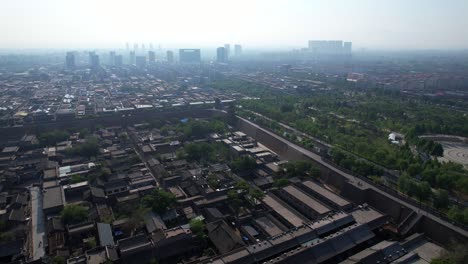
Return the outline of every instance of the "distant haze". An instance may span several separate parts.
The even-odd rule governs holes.
[[[146,48],[150,42],[156,47],[190,47],[219,46],[225,43],[239,43],[246,47],[257,48],[305,48],[309,39],[334,39],[352,41],[355,48],[365,47],[371,49],[468,49],[468,0],[325,0],[321,1],[308,0],[165,0],[2,0],[0,3],[0,48],[5,49],[58,48],[71,49],[94,48],[124,48],[128,41],[133,48],[133,43],[144,43]]]

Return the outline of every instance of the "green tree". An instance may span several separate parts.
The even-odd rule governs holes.
[[[282,104],[280,107],[281,112],[290,112],[294,110],[294,106],[290,104]]]
[[[242,204],[242,200],[237,190],[229,190],[227,194],[229,203],[237,214],[238,214],[240,208]]]
[[[461,223],[465,223],[463,222],[465,221],[463,211],[456,206],[452,206],[449,210],[447,214],[450,219],[451,217],[451,219]]]
[[[161,189],[157,189],[150,195],[144,196],[143,199],[143,203],[149,207],[150,207],[156,212],[160,214],[161,214],[167,211],[167,209],[171,206],[176,202],[176,198],[174,194],[170,192],[165,191]]]
[[[315,166],[313,166],[309,169],[309,173],[312,177],[316,178],[319,178],[321,175],[321,170]]]
[[[66,262],[65,258],[61,256],[54,256],[51,261],[52,264],[65,264]]]
[[[433,264],[464,264],[468,263],[468,250],[465,250],[468,248],[468,244],[453,244],[449,246],[448,250],[443,252],[438,258],[433,259],[430,263]]]
[[[225,133],[227,128],[225,123],[219,120],[213,120],[209,122],[208,126],[210,131],[218,133]]]
[[[71,204],[67,204],[69,205],[65,205],[64,209],[61,211],[61,215],[62,221],[66,224],[74,224],[79,223],[87,219],[88,217],[88,210],[84,207],[79,205]]]
[[[149,263],[150,264],[158,264],[159,263],[156,258],[152,258]]]
[[[203,221],[199,219],[192,219],[190,222],[190,228],[193,234],[195,234],[198,238],[203,239],[207,238],[206,237],[206,235],[204,231],[205,229],[205,225]]]
[[[383,184],[383,180],[381,176],[376,175],[372,175],[368,177],[375,183],[379,184]]]
[[[147,214],[151,209],[148,208],[143,205],[140,205],[135,208],[131,208],[131,211],[129,219],[129,223],[133,230],[134,229],[141,227],[144,223],[144,219]]]
[[[217,189],[220,185],[219,180],[217,176],[211,173],[209,173],[207,177],[207,182],[210,187],[214,189]]]
[[[429,199],[431,197],[432,193],[431,188],[428,182],[423,181],[417,184],[416,195],[420,201],[425,201]]]
[[[278,178],[280,179],[275,179],[273,182],[273,186],[276,187],[281,188],[279,187],[284,187],[288,185],[289,185],[289,180],[286,178]]]
[[[259,200],[263,199],[265,195],[264,192],[259,189],[255,188],[251,188],[249,191],[249,195],[253,198],[257,200]]]
[[[94,237],[92,237],[88,239],[86,243],[87,248],[91,249],[96,247],[96,238]]]
[[[99,148],[98,139],[95,137],[90,136],[86,138],[85,142],[76,146],[69,151],[69,154],[74,155],[81,156],[89,158],[95,156],[99,155]]]
[[[245,172],[250,171],[256,168],[256,164],[257,166],[255,159],[249,156],[245,155],[237,158],[232,161],[230,165],[231,169],[235,172]]]
[[[70,136],[68,132],[56,130],[49,132],[40,134],[38,138],[40,146],[54,146],[59,142],[66,141]]]
[[[119,135],[119,139],[122,143],[126,143],[128,141],[128,137],[127,133],[120,133]]]
[[[442,189],[438,189],[434,194],[433,199],[433,206],[438,209],[444,209],[448,207],[450,203],[449,199],[449,195],[447,191]]]
[[[398,179],[398,188],[401,192],[405,193],[409,193],[408,192],[410,188],[410,182],[411,180],[407,175],[403,174]]]
[[[235,186],[235,188],[242,191],[243,192],[248,192],[250,188],[250,185],[246,182],[248,181],[242,180],[238,182],[237,182]]]
[[[407,172],[408,172],[410,176],[415,176],[422,172],[422,168],[421,167],[418,163],[416,163],[409,165],[409,166],[407,170]]]
[[[443,156],[443,154],[444,150],[442,145],[440,143],[436,143],[433,148],[432,152],[431,153],[432,155],[439,156],[439,157]]]
[[[70,181],[70,183],[75,184],[73,183],[78,183],[86,180],[86,178],[81,175],[77,174],[78,175],[72,175]]]

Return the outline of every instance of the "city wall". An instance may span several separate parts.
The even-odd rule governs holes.
[[[317,166],[322,170],[322,179],[328,184],[332,186],[339,191],[341,195],[357,204],[361,204],[366,203],[380,211],[390,216],[395,225],[400,224],[413,210],[400,203],[397,199],[393,199],[373,189],[367,188],[361,188],[350,182],[347,177],[340,173],[325,166],[316,161]],[[266,146],[283,158],[288,159],[296,159],[311,160],[311,158],[302,152],[267,132],[266,130],[242,119],[238,119],[237,128]],[[455,241],[468,241],[467,237],[423,215],[422,219],[415,228],[415,232],[424,232],[426,236],[443,245],[447,245]]]
[[[93,129],[97,126],[124,126],[136,124],[149,121],[153,119],[159,119],[163,120],[167,119],[192,117],[197,118],[207,118],[221,113],[207,109],[191,109],[193,110],[188,110],[169,112],[147,111],[133,114],[125,113],[117,113],[110,115],[91,118],[75,119],[46,122],[38,122],[21,126],[0,128],[0,134],[2,145],[9,141],[19,140],[24,134],[37,134],[44,131],[72,129],[83,129],[81,128]]]

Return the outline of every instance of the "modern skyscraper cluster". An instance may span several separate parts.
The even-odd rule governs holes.
[[[156,63],[157,51],[153,50],[154,46],[151,42],[146,46],[143,44],[133,43],[133,47],[131,43],[126,43],[125,46],[128,56],[119,54],[115,51],[109,51],[108,55],[104,54],[103,60],[107,66],[121,67],[125,64],[134,65],[140,68],[143,68],[149,65],[155,65]],[[224,46],[218,47],[216,51],[216,62],[225,63],[229,61],[230,56],[235,57],[242,55],[242,46],[239,44],[235,44],[232,53],[231,50],[231,44],[224,44]],[[201,49],[179,49],[179,63],[201,63]],[[89,66],[93,69],[98,69],[100,66],[100,58],[95,51],[91,51],[88,53],[89,59]],[[75,52],[66,52],[65,67],[68,69],[75,69],[76,67]],[[174,52],[170,50],[166,50],[166,59],[168,63],[174,63]],[[148,52],[145,51],[145,47],[149,47]],[[161,48],[159,45],[159,52],[161,52]]]
[[[232,55],[236,56],[236,57],[241,55],[242,53],[242,46],[239,44],[235,44],[234,47],[234,54],[232,54],[231,49],[231,45],[229,44],[224,44],[224,62],[227,62],[232,56]],[[218,55],[218,52],[221,52],[218,47],[217,52]],[[219,56],[217,56],[217,60],[220,61]]]
[[[228,62],[232,55],[233,55],[231,51],[231,45],[229,44],[224,44],[224,47],[218,47],[216,51],[217,56],[216,57],[216,61],[219,62],[223,63]],[[239,44],[235,44],[234,47],[234,56],[240,56],[242,52],[242,46]]]
[[[351,54],[352,48],[352,42],[344,42],[341,40],[310,40],[308,44],[308,51],[311,52],[318,54],[337,55],[347,55]]]

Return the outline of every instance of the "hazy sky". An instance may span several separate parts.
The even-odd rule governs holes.
[[[287,47],[306,47],[308,39],[340,39],[353,41],[354,47],[364,47],[372,49],[455,49],[468,49],[468,0],[290,0],[154,0],[0,0],[0,48],[124,48],[126,42],[150,43],[160,44],[164,47],[188,47],[217,46],[227,43],[240,43],[246,47],[266,47],[270,48]]]

